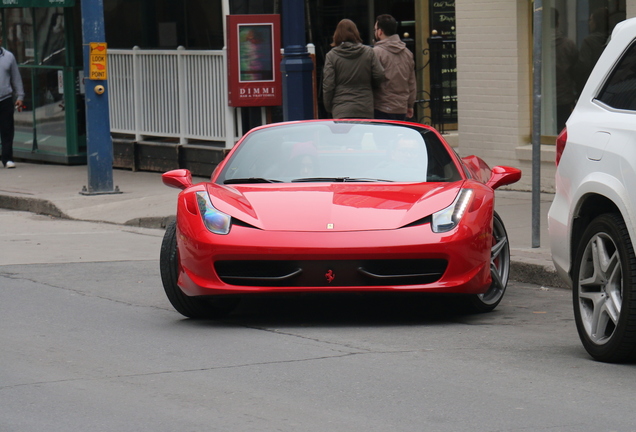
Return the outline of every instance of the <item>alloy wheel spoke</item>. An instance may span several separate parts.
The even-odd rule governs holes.
[[[620,304],[617,304],[615,300],[612,296],[606,296],[606,300],[604,303],[603,309],[605,313],[614,324],[617,326],[620,313]]]
[[[610,320],[610,317],[605,307],[596,307],[593,313],[591,320],[590,337],[596,342],[602,341],[606,337],[605,330],[607,327]]]
[[[584,279],[581,279],[579,283],[581,287],[597,287],[602,284],[603,280],[603,276],[599,259],[599,249],[598,244],[600,241],[599,237],[596,237],[593,242],[590,243],[591,250],[585,252],[591,254],[592,262],[592,275]]]
[[[595,341],[600,340],[599,332],[603,334],[605,333],[603,331],[608,321],[608,317],[604,305],[606,301],[606,296],[601,292],[590,292],[584,293],[580,293],[580,298],[590,300],[592,305],[591,309],[585,308],[581,308],[588,313],[582,317],[587,327],[589,336]]]
[[[483,301],[495,301],[502,296],[505,290],[506,281],[504,279],[505,277],[507,262],[505,254],[506,248],[508,244],[508,238],[499,231],[496,225],[492,236],[496,243],[491,248],[490,271],[492,283],[486,293],[480,295]]]
[[[606,284],[609,278],[608,276],[608,272],[613,272],[613,269],[620,267],[619,262],[618,254],[614,253],[611,258],[608,256],[604,241],[600,236],[596,236],[590,245],[591,247],[590,253],[592,260],[592,272],[591,276],[580,280],[578,284],[582,287],[591,288],[599,288]]]
[[[598,235],[595,243],[596,247],[595,254],[597,264],[603,273],[603,274],[607,274],[611,266],[616,264],[616,258],[617,254],[615,251],[611,257],[608,254],[606,247],[605,241]]]
[[[492,281],[491,290],[494,288],[499,289],[497,290],[502,290],[504,286],[499,270],[495,265],[491,263],[490,269]]]
[[[491,251],[491,262],[494,262],[499,256],[504,249],[508,242],[507,236],[502,238],[498,239],[496,244],[492,246]]]

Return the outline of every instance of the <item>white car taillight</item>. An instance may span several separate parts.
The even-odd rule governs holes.
[[[556,164],[558,167],[563,152],[565,148],[567,140],[567,128],[563,128],[563,129],[558,136],[556,142]]]

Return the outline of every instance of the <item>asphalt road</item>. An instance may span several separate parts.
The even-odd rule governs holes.
[[[0,430],[4,432],[109,431],[454,431],[635,431],[636,415],[632,407],[636,381],[630,377],[635,365],[609,365],[591,361],[581,346],[574,327],[569,291],[512,282],[502,303],[492,314],[468,315],[456,311],[452,299],[422,296],[316,295],[250,298],[232,316],[220,321],[195,321],[184,319],[171,308],[162,291],[158,268],[158,253],[163,231],[63,220],[0,209]]]

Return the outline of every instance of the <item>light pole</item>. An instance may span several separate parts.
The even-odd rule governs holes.
[[[540,157],[541,151],[540,139],[541,129],[541,101],[542,89],[541,85],[542,61],[542,46],[541,42],[542,32],[543,5],[541,0],[534,0],[533,27],[533,116],[532,139],[532,248],[540,248],[540,167],[541,161]]]
[[[312,119],[314,115],[313,102],[312,74],[314,66],[313,61],[310,57],[306,47],[305,34],[305,2],[297,0],[282,0],[282,24],[284,55],[281,64],[283,91],[283,116],[285,121]]]

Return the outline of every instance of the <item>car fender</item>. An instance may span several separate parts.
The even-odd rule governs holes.
[[[572,202],[577,204],[570,207],[571,211],[568,215],[568,225],[572,228],[574,219],[579,216],[581,208],[587,197],[592,194],[600,195],[611,201],[618,209],[627,226],[632,243],[636,251],[636,245],[633,241],[636,239],[633,221],[635,220],[633,212],[629,210],[634,207],[630,202],[630,195],[623,182],[617,177],[601,172],[591,172],[584,177],[572,198]],[[570,256],[572,237],[567,239],[568,244],[567,247],[569,262],[574,258]],[[571,265],[567,272],[571,270]]]

